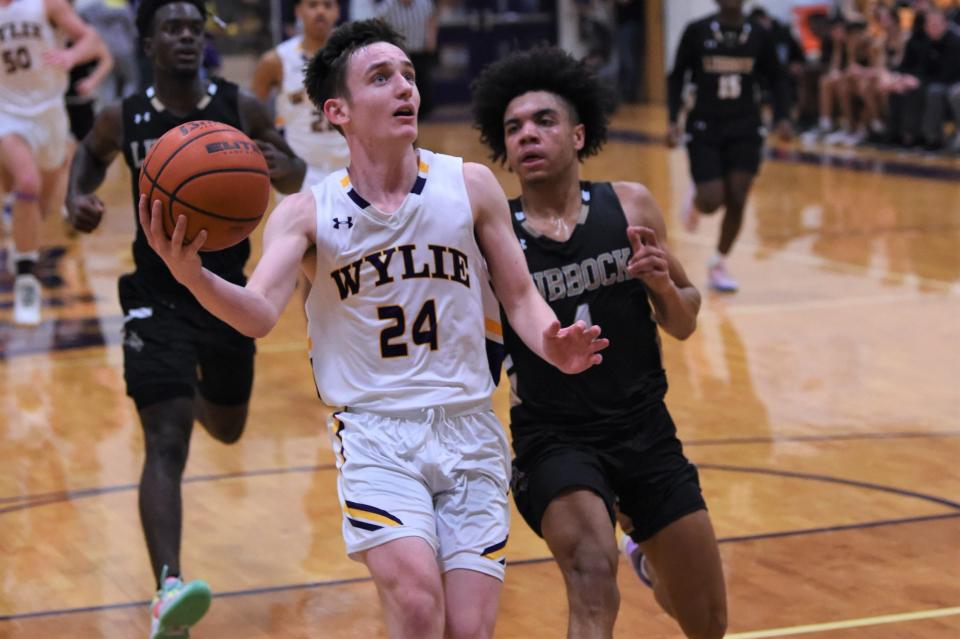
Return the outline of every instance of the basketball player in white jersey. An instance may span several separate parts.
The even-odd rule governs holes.
[[[327,121],[321,110],[312,103],[307,95],[303,81],[305,67],[314,54],[323,47],[339,17],[339,6],[336,0],[296,0],[295,13],[303,29],[302,34],[289,39],[263,55],[256,66],[250,90],[264,102],[276,91],[276,124],[295,153],[307,163],[307,171],[302,188],[307,190],[335,170],[345,167],[349,160],[349,150],[345,140]]]
[[[185,219],[179,219],[170,241],[161,229],[159,203],[140,202],[140,215],[150,243],[175,275],[207,309],[246,335],[263,336],[273,328],[292,294],[301,266],[314,280],[306,306],[314,377],[323,401],[339,408],[330,423],[339,471],[338,484],[347,552],[367,565],[377,587],[390,637],[415,639],[492,637],[504,570],[509,521],[509,451],[504,432],[491,410],[492,381],[485,356],[480,263],[486,258],[499,300],[527,347],[565,372],[576,373],[599,363],[607,341],[581,322],[563,329],[534,286],[512,228],[504,193],[489,168],[415,147],[419,98],[413,67],[395,32],[379,20],[349,23],[337,29],[309,65],[305,83],[311,99],[345,136],[351,152],[350,168],[333,173],[310,191],[286,198],[269,218],[264,235],[264,253],[246,287],[236,286],[203,269],[198,254],[207,233],[184,246]]]
[[[61,204],[50,197],[58,191],[54,186],[65,163],[69,132],[63,97],[67,87],[69,68],[97,57],[100,39],[76,14],[67,0],[0,0],[0,162],[10,181],[14,195],[13,214],[14,265],[15,272],[13,321],[23,325],[38,325],[41,319],[41,286],[33,271],[38,257],[41,213]],[[64,49],[60,44],[61,36],[73,42],[73,46]]]

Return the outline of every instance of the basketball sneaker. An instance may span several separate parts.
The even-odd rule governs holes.
[[[40,325],[42,296],[40,283],[36,276],[29,274],[16,275],[14,286],[14,305],[13,320],[15,324],[30,326]]]
[[[646,559],[638,544],[627,534],[622,534],[619,545],[622,553],[628,561],[642,583],[651,588],[653,587],[652,580],[650,577]]]
[[[178,577],[166,577],[168,568],[164,567],[161,577],[162,586],[153,599],[150,610],[151,614],[151,632],[148,639],[189,639],[189,629],[201,619],[210,607],[212,595],[207,582],[196,580],[185,583]]]
[[[708,264],[708,282],[711,289],[718,292],[727,293],[733,293],[738,291],[739,287],[738,282],[728,273],[724,260],[715,256]]]

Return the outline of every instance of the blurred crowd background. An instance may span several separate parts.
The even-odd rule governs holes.
[[[794,116],[804,143],[846,146],[876,145],[950,154],[960,152],[960,0],[835,0],[831,1],[747,0],[744,7],[754,23],[775,32],[781,61],[793,80]],[[468,103],[470,82],[485,65],[512,50],[542,43],[558,44],[593,64],[610,83],[620,103],[664,102],[663,83],[683,24],[717,9],[713,0],[344,0],[339,0],[341,21],[383,16],[403,33],[416,64],[424,100],[422,115],[428,118],[436,109]],[[298,32],[293,0],[220,0],[209,3],[208,44],[204,64],[207,74],[223,74],[245,87],[259,54]],[[149,83],[148,71],[139,51],[132,17],[136,0],[76,0],[77,10],[106,38],[116,61],[113,78],[101,88],[100,102],[125,94]]]

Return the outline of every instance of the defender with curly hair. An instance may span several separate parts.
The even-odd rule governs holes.
[[[722,569],[713,529],[701,493],[697,470],[686,458],[664,400],[667,384],[659,346],[658,327],[680,340],[694,332],[701,297],[668,247],[664,220],[648,189],[635,182],[591,182],[580,180],[580,160],[597,153],[605,142],[610,91],[585,65],[555,47],[518,52],[488,67],[474,83],[474,122],[495,159],[503,160],[518,178],[521,194],[510,203],[513,225],[538,290],[563,323],[578,320],[600,323],[611,342],[602,365],[576,376],[559,375],[541,362],[517,337],[516,326],[508,317],[504,322],[505,364],[515,400],[510,412],[514,451],[513,490],[516,506],[532,529],[546,540],[565,578],[569,607],[568,637],[611,638],[618,610],[616,517],[628,534],[623,540],[632,563],[688,637],[723,637],[726,609]]]

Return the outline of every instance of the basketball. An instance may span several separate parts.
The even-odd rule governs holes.
[[[200,230],[206,229],[207,237],[201,251],[218,251],[237,244],[249,235],[259,223],[268,205],[270,190],[269,171],[264,157],[255,142],[236,128],[219,122],[202,120],[187,122],[167,132],[153,145],[142,164],[139,179],[140,193],[147,195],[151,210],[155,200],[161,201],[163,228],[167,236],[171,237],[179,214],[187,217],[186,242],[190,242]]]

